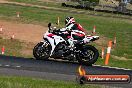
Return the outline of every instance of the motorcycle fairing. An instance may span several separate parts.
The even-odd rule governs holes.
[[[48,37],[46,33],[44,36],[44,38],[45,38],[49,41],[52,47],[51,53],[50,56],[52,55],[55,48],[59,43],[66,42],[61,36],[53,35],[52,34],[52,39],[49,35]]]

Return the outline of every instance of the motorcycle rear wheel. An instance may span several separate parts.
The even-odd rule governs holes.
[[[90,45],[85,45],[87,46],[84,46],[82,50],[82,54],[78,56],[78,61],[80,64],[89,65],[90,65],[90,66],[96,62],[99,56],[99,52],[98,51],[95,47]]]

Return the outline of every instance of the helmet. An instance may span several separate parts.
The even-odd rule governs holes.
[[[66,17],[65,22],[66,27],[67,26],[71,23],[75,23],[75,21],[73,17]]]

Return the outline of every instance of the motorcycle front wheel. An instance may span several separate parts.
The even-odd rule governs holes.
[[[36,45],[33,50],[33,56],[34,56],[36,60],[41,60],[39,59],[43,60],[41,59],[46,60],[48,59],[50,55],[51,49],[50,45],[48,41],[43,41],[45,42],[41,42]]]
[[[90,65],[90,66],[96,62],[99,56],[99,53],[97,49],[93,46],[89,45],[85,45],[81,50],[81,52],[78,56],[78,62],[81,64]]]

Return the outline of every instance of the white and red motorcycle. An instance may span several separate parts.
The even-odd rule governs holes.
[[[44,35],[43,37],[43,41],[42,41],[35,46],[33,50],[33,54],[36,60],[37,59],[43,59],[45,60],[49,58],[60,59],[72,61],[77,61],[81,64],[91,65],[95,63],[97,60],[99,55],[98,50],[93,46],[87,44],[89,43],[98,39],[99,39],[99,36],[85,36],[85,33],[81,31],[77,30],[76,29],[71,31],[67,31],[57,30],[53,28],[51,28],[51,23],[49,23],[48,26],[49,29],[48,30]]]

